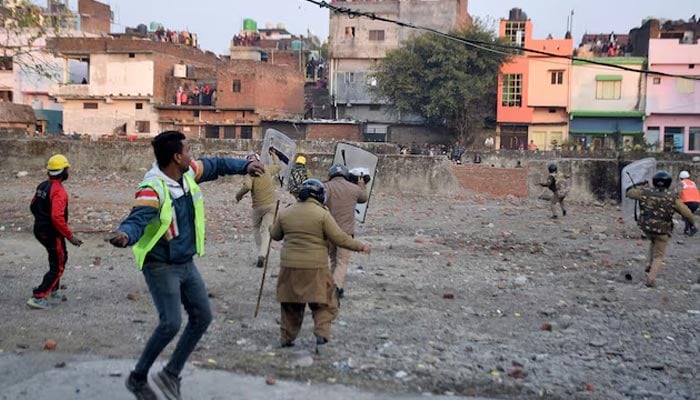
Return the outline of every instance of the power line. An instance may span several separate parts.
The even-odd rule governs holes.
[[[557,54],[541,50],[533,49],[529,48],[462,38],[453,34],[442,32],[436,29],[382,17],[370,12],[365,12],[352,9],[348,7],[341,7],[330,4],[322,0],[303,0],[323,8],[326,8],[333,12],[346,15],[350,18],[365,18],[378,21],[390,23],[402,27],[433,33],[478,49],[508,56],[524,56],[522,55],[505,52],[494,49],[495,48],[507,49],[512,51],[533,53],[550,57],[582,62],[630,72],[667,77],[688,79],[691,80],[700,80],[700,76],[672,74],[659,71],[655,71],[647,69],[638,69],[591,59]]]

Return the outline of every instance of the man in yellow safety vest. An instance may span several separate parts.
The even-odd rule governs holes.
[[[198,183],[214,180],[220,176],[238,174],[258,175],[265,172],[261,163],[231,158],[203,158],[195,161],[190,158],[190,146],[184,134],[176,131],[167,131],[158,135],[152,140],[156,161],[151,170],[147,172],[136,194],[135,204],[129,215],[120,225],[117,232],[109,241],[116,247],[132,246],[136,264],[143,274],[159,314],[159,324],[149,339],[141,356],[126,382],[127,389],[139,399],[157,399],[156,395],[147,382],[148,371],[161,352],[178,333],[181,322],[181,303],[188,314],[188,323],[167,365],[152,378],[167,399],[180,399],[180,374],[187,359],[210,324],[212,317],[206,287],[193,261],[194,253],[202,257],[204,250],[205,225],[203,198]]]

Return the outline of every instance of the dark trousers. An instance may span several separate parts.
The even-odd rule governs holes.
[[[44,276],[40,285],[33,290],[33,296],[36,298],[45,298],[53,291],[58,290],[60,286],[60,279],[64,272],[68,256],[67,254],[65,238],[54,233],[46,234],[35,230],[34,234],[36,238],[46,249],[48,254],[49,270]]]
[[[208,295],[205,285],[194,263],[190,261],[184,264],[171,264],[148,262],[143,266],[143,273],[154,303],[159,314],[159,324],[152,334],[134,370],[135,375],[147,376],[149,369],[163,350],[174,338],[178,333],[181,323],[181,303],[188,315],[188,322],[165,369],[172,375],[179,376],[188,358],[207,329],[212,319]]]
[[[688,202],[684,203],[690,210],[692,214],[694,214],[700,204],[700,203],[696,202]],[[683,219],[685,223],[685,229],[684,231],[686,234],[689,233],[692,225],[690,220],[685,219],[684,217]]]

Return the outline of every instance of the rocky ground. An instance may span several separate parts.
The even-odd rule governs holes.
[[[197,261],[209,289],[216,318],[191,360],[195,365],[305,381],[343,383],[370,389],[511,398],[591,399],[687,399],[700,398],[700,296],[697,237],[685,238],[679,225],[667,252],[667,263],[654,290],[643,287],[646,246],[635,227],[621,223],[617,205],[572,203],[567,218],[550,221],[547,202],[489,198],[475,194],[423,197],[374,193],[367,222],[359,228],[358,236],[375,246],[372,255],[354,255],[338,320],[333,327],[331,342],[316,356],[313,351],[310,313],[295,349],[277,349],[279,311],[274,296],[279,244],[274,245],[259,317],[252,318],[262,270],[255,269],[249,199],[237,205],[233,197],[238,183],[230,178],[204,185],[208,216],[207,256]],[[128,250],[111,248],[104,240],[128,211],[138,176],[85,174],[69,180],[71,224],[86,240],[81,248],[69,247],[69,262],[63,279],[65,299],[47,311],[30,311],[24,303],[46,270],[45,252],[32,236],[28,202],[41,176],[5,177],[0,198],[0,303],[4,312],[0,324],[0,351],[17,353],[41,351],[47,338],[57,341],[57,352],[135,359],[158,319],[146,288]]]

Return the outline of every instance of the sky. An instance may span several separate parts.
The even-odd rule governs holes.
[[[306,34],[307,29],[325,41],[328,34],[329,12],[303,0],[206,0],[194,1],[172,0],[100,0],[111,5],[115,15],[113,30],[123,33],[125,26],[134,27],[142,22],[148,25],[152,20],[172,29],[187,29],[198,34],[201,48],[220,54],[227,53],[231,37],[242,29],[243,18],[251,18],[257,21],[259,28],[264,28],[266,23],[283,23],[291,33]],[[650,16],[672,19],[687,19],[696,13],[700,18],[700,1],[696,0],[469,0],[468,8],[471,15],[496,21],[501,18],[507,18],[509,10],[514,7],[521,7],[533,22],[534,38],[545,38],[550,33],[556,38],[564,36],[570,11],[574,9],[573,32],[576,45],[584,33],[609,33],[613,31],[619,34],[623,34],[640,25],[643,19]],[[67,0],[72,8],[77,6],[77,0]]]

